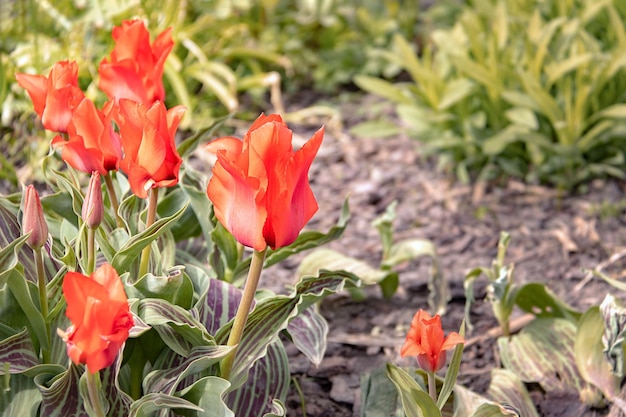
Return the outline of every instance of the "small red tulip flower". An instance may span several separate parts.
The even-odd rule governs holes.
[[[171,27],[158,35],[153,44],[150,44],[150,34],[141,20],[124,21],[122,25],[113,29],[112,34],[115,44],[109,60],[105,59],[100,63],[99,70],[100,79],[99,88],[110,98],[120,99],[124,98],[139,102],[150,104],[155,101],[163,101],[165,97],[165,92],[162,81],[165,62],[174,44],[171,37]]]
[[[72,117],[73,108],[84,98],[84,94],[78,86],[78,64],[74,61],[60,61],[53,66],[48,76],[18,73],[15,78],[20,86],[26,89],[33,103],[35,110],[42,120],[43,128],[58,132],[66,132]]]
[[[90,179],[86,195],[83,202],[81,214],[82,219],[88,228],[93,229],[97,228],[101,223],[103,219],[104,211],[103,199],[102,195],[100,175],[97,171],[93,171]]]
[[[108,264],[104,264],[89,277],[77,272],[69,272],[65,275],[62,288],[67,304],[66,315],[73,323],[65,332],[59,331],[67,345],[67,354],[75,364],[86,364],[89,371],[94,373],[111,365],[128,337],[129,331],[134,324],[133,316],[130,312],[125,291],[122,282],[114,268]]]
[[[39,249],[46,243],[48,236],[48,227],[44,217],[43,210],[38,193],[32,184],[25,189],[23,208],[22,230],[22,234],[25,235],[30,232],[30,235],[26,242],[32,249]]]
[[[152,188],[173,186],[177,184],[179,172],[182,160],[176,149],[175,142],[176,131],[186,109],[182,106],[177,106],[167,110],[162,102],[158,101],[149,105],[122,99],[119,103],[119,114],[118,119],[119,131],[124,151],[124,156],[119,165],[120,169],[127,174],[131,189],[136,196],[146,199],[148,190]]]
[[[419,366],[427,372],[435,372],[443,367],[446,361],[446,351],[454,347],[458,344],[465,342],[464,338],[455,332],[451,332],[447,337],[444,337],[440,316],[436,314],[433,318],[426,312],[420,309],[415,315],[412,321],[410,330],[407,335],[406,340],[401,350],[401,356],[416,356]]]
[[[51,144],[54,149],[61,149],[61,156],[63,160],[75,169],[85,173],[96,171],[101,175],[106,175],[110,171],[117,170],[117,165],[122,157],[121,141],[112,123],[116,110],[114,102],[110,101],[105,104],[102,110],[97,109],[93,102],[85,97],[74,109],[73,116],[67,128],[67,140],[60,135],[55,137]]]
[[[324,130],[320,129],[295,153],[292,146],[292,132],[279,115],[261,115],[252,125],[242,140],[232,137],[220,138],[208,144],[206,150],[216,153],[217,159],[207,190],[208,197],[213,203],[216,217],[233,235],[243,245],[262,251],[268,246],[274,249],[292,244],[301,230],[319,208],[309,184],[308,173],[311,164],[322,142]]]

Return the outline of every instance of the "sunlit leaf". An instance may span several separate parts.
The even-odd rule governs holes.
[[[396,387],[402,403],[404,411],[407,417],[441,417],[441,412],[433,400],[416,382],[406,371],[392,364],[387,364],[387,374]]]

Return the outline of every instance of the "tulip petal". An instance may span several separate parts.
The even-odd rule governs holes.
[[[217,155],[219,163],[214,166],[213,174],[207,189],[208,196],[213,203],[216,217],[233,235],[241,244],[251,247],[258,251],[265,249],[266,243],[262,233],[263,225],[266,221],[267,213],[265,207],[259,204],[257,200],[262,192],[260,188],[260,181],[256,178],[247,178],[240,168],[228,161],[221,152]]]

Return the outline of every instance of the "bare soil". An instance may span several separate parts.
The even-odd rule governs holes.
[[[601,302],[611,287],[587,272],[597,267],[615,278],[626,276],[626,183],[600,179],[568,195],[553,189],[504,178],[493,184],[465,185],[437,167],[436,161],[422,157],[419,143],[402,135],[382,139],[353,137],[348,130],[351,125],[370,116],[371,109],[382,110],[376,99],[365,97],[342,106],[343,126],[328,126],[324,142],[309,174],[320,208],[308,228],[325,231],[336,222],[345,196],[349,196],[352,218],[343,236],[329,247],[377,266],[382,249],[377,230],[370,224],[392,201],[397,201],[396,239],[421,238],[433,241],[452,295],[442,321],[446,332],[457,330],[464,316],[465,300],[463,282],[467,270],[479,266],[489,266],[495,257],[500,231],[509,231],[512,237],[506,260],[515,264],[516,283],[543,282],[573,307],[582,311]],[[293,386],[288,399],[289,417],[360,416],[360,379],[364,373],[390,362],[406,366],[416,366],[410,358],[401,358],[399,352],[412,317],[419,308],[427,309],[429,260],[424,258],[400,267],[400,288],[390,300],[385,300],[377,287],[365,288],[366,300],[355,300],[345,293],[328,298],[319,308],[330,324],[328,349],[324,361],[315,367],[292,346],[288,346],[292,373],[300,391]],[[483,394],[489,385],[491,369],[500,366],[495,344],[497,323],[488,304],[484,301],[486,280],[479,279],[475,288],[476,302],[470,311],[474,329],[468,333],[458,383]],[[541,416],[607,416],[609,409],[590,409],[579,402],[578,398],[547,396],[536,387],[528,387]],[[301,256],[265,271],[264,282],[277,291],[292,280]],[[304,127],[290,126],[306,140],[313,131]]]

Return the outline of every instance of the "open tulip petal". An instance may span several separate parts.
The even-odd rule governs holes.
[[[217,153],[218,159],[213,171],[213,177],[208,186],[207,193],[214,205],[217,218],[234,236],[242,244],[259,250],[269,246],[274,249],[292,244],[302,229],[317,210],[318,206],[308,182],[308,170],[321,144],[323,136],[323,129],[317,132],[305,146],[297,152],[293,150],[292,133],[279,115],[262,115],[257,118],[241,141],[232,137],[225,137],[208,144],[206,150]]]

